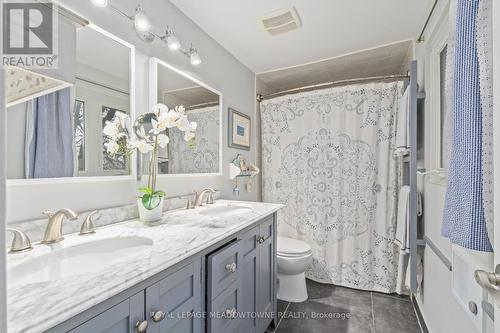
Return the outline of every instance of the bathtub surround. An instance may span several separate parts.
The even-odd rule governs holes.
[[[477,251],[492,252],[492,246],[488,236],[483,203],[483,183],[482,122],[482,113],[478,57],[476,41],[476,23],[479,5],[479,1],[457,0],[457,21],[455,39],[455,58],[453,64],[453,79],[452,83],[453,101],[451,113],[452,120],[451,151],[448,173],[448,181],[443,219],[442,234],[450,239],[452,243]]]
[[[372,290],[390,293],[396,290],[398,251],[394,243],[398,182],[396,171],[396,161],[393,157],[399,102],[402,94],[403,82],[373,83],[320,90],[275,98],[261,103],[262,122],[263,172],[263,201],[284,203],[286,207],[279,215],[279,235],[304,240],[312,246],[313,256],[313,266],[306,273],[307,277],[319,282],[335,284],[359,289]]]

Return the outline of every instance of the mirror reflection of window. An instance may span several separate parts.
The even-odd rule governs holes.
[[[102,140],[103,139],[102,149],[103,159],[103,170],[127,171],[128,166],[127,162],[124,156],[120,155],[111,156],[108,152],[106,147],[104,144],[106,140],[105,135],[103,134]],[[102,106],[102,122],[101,133],[102,133],[107,121],[113,121],[115,117],[117,112],[126,113],[124,111],[111,108],[112,107]]]
[[[85,102],[81,100],[75,100],[75,104],[73,117],[74,125],[74,131],[75,151],[77,158],[78,168],[78,172],[85,171]]]

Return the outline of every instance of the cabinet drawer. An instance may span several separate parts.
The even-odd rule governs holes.
[[[242,284],[240,280],[237,280],[227,288],[217,297],[208,303],[208,318],[207,325],[208,333],[226,333],[239,332],[240,330],[241,319],[240,319],[242,300]]]
[[[273,216],[272,216],[263,220],[263,221],[260,225],[260,236],[264,238],[264,240],[268,240],[269,238],[273,238],[273,232],[274,226],[273,221],[274,223]]]
[[[208,274],[207,285],[207,294],[209,300],[214,299],[216,297],[238,279],[239,275],[241,256],[240,252],[241,242],[239,239],[238,241],[231,243],[217,251],[209,255],[207,261]]]

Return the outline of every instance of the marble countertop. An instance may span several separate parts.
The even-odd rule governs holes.
[[[194,210],[177,210],[164,213],[162,221],[149,226],[137,220],[132,220],[100,228],[91,236],[81,237],[76,234],[66,235],[64,241],[50,246],[36,244],[34,250],[23,254],[9,254],[7,259],[8,280],[9,271],[36,257],[44,256],[54,250],[67,248],[84,243],[119,237],[142,237],[152,240],[152,245],[144,247],[143,251],[115,260],[106,266],[77,275],[55,279],[47,279],[41,282],[12,282],[7,291],[8,317],[9,333],[26,332],[41,332],[69,319],[74,316],[164,270],[222,240],[282,208],[279,204],[260,203],[219,200],[216,204],[208,207],[201,207]],[[227,217],[219,217],[202,214],[208,208],[227,205],[245,205],[252,209],[247,212]]]

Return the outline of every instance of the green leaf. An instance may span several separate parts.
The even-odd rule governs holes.
[[[138,191],[148,194],[152,195],[153,193],[151,188],[146,187],[144,188],[139,188]]]
[[[155,209],[161,202],[161,197],[157,196],[158,195],[145,194],[142,198],[142,203],[145,208],[149,210]]]
[[[166,195],[164,191],[160,190],[157,191],[152,194],[155,195],[156,195],[160,197],[165,197]]]

